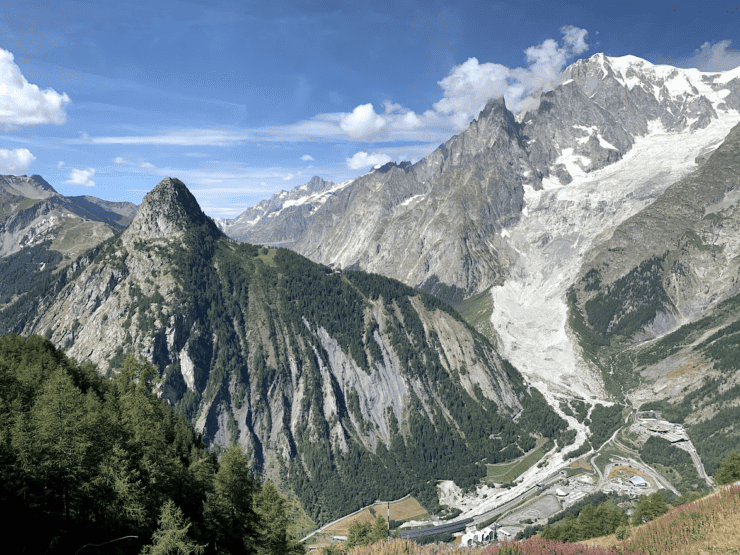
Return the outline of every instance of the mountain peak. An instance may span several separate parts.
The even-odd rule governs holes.
[[[37,175],[29,177],[25,175],[18,176],[14,175],[2,175],[0,178],[0,188],[11,194],[32,199],[44,199],[57,194],[53,187],[41,177]]]
[[[195,198],[183,182],[176,178],[167,177],[145,196],[135,218],[125,234],[148,239],[169,237],[179,235],[183,233],[193,226],[210,225],[216,228],[212,220],[204,214]]]

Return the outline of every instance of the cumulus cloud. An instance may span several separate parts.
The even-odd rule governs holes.
[[[307,154],[303,154],[305,155],[301,156],[301,160],[304,161],[308,162],[309,161],[314,161],[314,159],[311,155]]]
[[[69,177],[66,183],[80,186],[91,187],[95,185],[95,183],[92,179],[96,172],[95,168],[80,169],[76,169],[76,168],[71,170]]]
[[[369,103],[357,106],[351,113],[343,115],[339,124],[341,129],[347,133],[352,139],[361,139],[366,140],[376,138],[383,130],[387,123],[387,120],[375,112],[372,104]]]
[[[439,113],[451,118],[454,125],[459,129],[467,125],[480,111],[490,99],[505,97],[508,108],[515,112],[532,109],[537,106],[539,93],[550,90],[559,84],[561,71],[574,56],[584,53],[589,48],[586,42],[587,30],[567,25],[560,30],[563,35],[562,44],[550,38],[536,46],[532,46],[524,50],[528,67],[511,69],[500,64],[488,63],[481,64],[476,58],[471,58],[462,64],[455,66],[447,77],[438,82],[444,93],[443,98],[434,105],[434,109]]]
[[[387,154],[375,152],[373,153],[368,153],[363,151],[359,151],[350,158],[346,158],[347,168],[354,170],[386,164],[392,160]]]
[[[692,67],[707,72],[716,72],[729,70],[740,66],[740,51],[731,49],[731,40],[723,40],[713,44],[706,42],[698,49],[694,53],[691,57],[679,61],[676,65],[683,67]]]
[[[61,124],[66,121],[65,107],[71,101],[65,93],[60,94],[52,89],[41,90],[36,84],[30,84],[22,74],[19,67],[15,64],[13,54],[0,48],[0,127],[7,128],[16,126],[48,123]]]
[[[7,174],[26,174],[30,165],[35,159],[31,152],[27,149],[16,149],[12,150],[6,149],[0,149],[0,173]]]
[[[511,70],[503,65],[491,63],[480,64],[478,59],[473,57],[458,66],[454,67],[450,74],[438,83],[443,90],[443,98],[434,105],[435,111],[443,115],[450,116],[456,128],[467,125],[472,117],[476,115],[489,99],[502,96],[506,93]]]

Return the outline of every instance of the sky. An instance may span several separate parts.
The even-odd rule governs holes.
[[[336,182],[352,179],[387,161],[419,160],[468,125],[489,99],[504,96],[508,108],[518,113],[534,107],[540,92],[557,85],[558,74],[573,61],[601,52],[609,56],[636,55],[653,63],[720,71],[740,66],[740,0],[570,2],[420,1],[203,1],[1,0],[0,5],[0,174],[39,174],[63,195],[90,195],[109,200],[139,202],[164,176],[178,177],[190,188],[208,216],[231,218],[271,195],[303,184],[315,175]]]

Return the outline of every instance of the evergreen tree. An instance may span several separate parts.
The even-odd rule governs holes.
[[[163,506],[160,513],[158,529],[153,533],[154,545],[146,546],[142,551],[142,555],[188,555],[192,553],[203,554],[204,546],[198,545],[188,537],[188,531],[191,525],[184,517],[183,512],[169,499]]]
[[[374,543],[388,538],[389,532],[388,522],[381,515],[377,515],[371,531],[371,542]]]
[[[654,519],[668,512],[669,507],[665,498],[658,491],[647,496],[643,495],[638,502],[632,517],[632,521],[633,525],[639,525]]]
[[[373,526],[371,522],[366,522],[354,521],[350,526],[348,534],[348,538],[346,544],[347,548],[351,549],[355,547],[372,543],[372,538]]]
[[[259,519],[260,539],[258,550],[259,555],[288,555],[301,554],[305,552],[303,545],[296,541],[289,531],[290,521],[288,511],[288,502],[271,482],[265,481],[260,490],[255,496],[255,513]]]
[[[244,553],[257,553],[257,516],[253,507],[253,501],[258,486],[249,466],[247,459],[238,446],[232,446],[223,455],[219,463],[219,468],[214,480],[214,491],[207,495],[204,510],[204,519],[215,541],[217,550],[231,554]]]
[[[721,464],[714,476],[715,483],[719,485],[725,485],[740,480],[740,452],[734,450]]]

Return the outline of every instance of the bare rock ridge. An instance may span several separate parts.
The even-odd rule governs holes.
[[[151,191],[144,198],[135,217],[126,231],[126,236],[134,236],[140,239],[166,238],[181,234],[191,227],[202,225],[212,225],[212,220],[203,213],[194,196],[180,180],[168,177],[163,180]]]
[[[336,185],[321,182],[320,178],[270,200],[268,213],[263,202],[234,220],[222,222],[222,230],[236,239],[260,244],[286,246],[318,262],[342,268],[359,268],[387,275],[450,300],[460,300],[503,280],[513,260],[518,256],[501,237],[501,231],[516,225],[524,206],[524,187],[539,189],[565,186],[578,176],[588,174],[619,161],[634,146],[636,139],[658,129],[669,133],[704,129],[724,113],[740,109],[740,76],[739,72],[708,73],[655,65],[635,57],[610,58],[599,53],[564,70],[562,84],[541,96],[539,108],[516,119],[501,100],[490,102],[467,129],[415,164],[388,164],[350,182]]]
[[[0,313],[0,333],[42,334],[75,358],[95,362],[103,372],[117,368],[127,351],[151,362],[161,374],[160,396],[185,411],[211,444],[239,444],[268,475],[287,482],[319,521],[353,511],[368,498],[388,498],[402,490],[415,492],[431,503],[436,503],[435,479],[453,479],[462,484],[474,483],[486,470],[474,460],[503,461],[523,454],[542,435],[556,439],[566,426],[533,391],[527,391],[520,374],[497,355],[488,341],[439,300],[382,276],[330,270],[286,249],[270,249],[239,243],[226,237],[202,211],[182,181],[167,178],[146,195],[131,226],[85,254],[49,283],[43,283]]]

